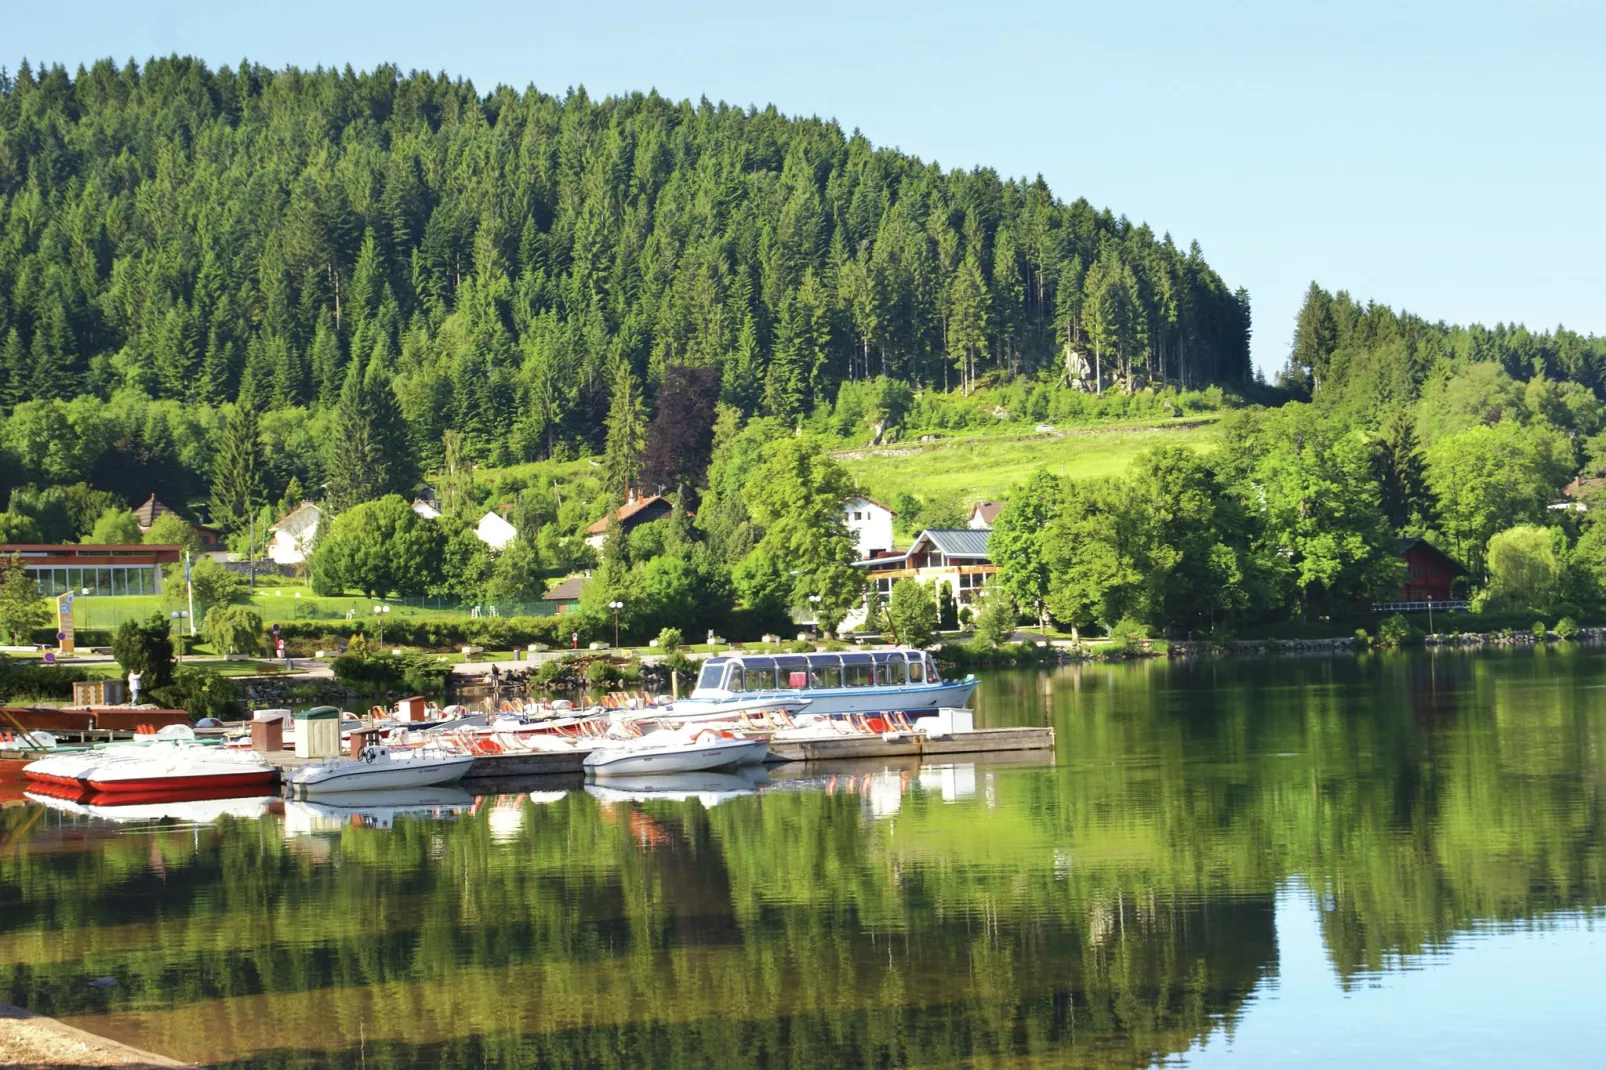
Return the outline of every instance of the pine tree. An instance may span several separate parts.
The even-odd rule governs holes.
[[[258,420],[255,411],[242,405],[234,405],[226,411],[224,422],[214,439],[211,480],[211,522],[231,533],[241,529],[265,499],[263,481],[264,465]]]

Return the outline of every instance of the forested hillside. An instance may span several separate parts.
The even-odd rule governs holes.
[[[1248,296],[1232,292],[1199,255],[1105,210],[1056,199],[1042,181],[1004,180],[988,169],[948,172],[820,120],[639,94],[595,102],[580,89],[562,97],[500,87],[483,98],[469,82],[382,67],[370,72],[220,68],[178,57],[119,68],[107,60],[76,74],[22,64],[0,83],[0,398],[7,406],[58,399],[111,399],[120,447],[95,482],[135,470],[141,490],[167,477],[187,420],[215,429],[214,407],[236,401],[258,413],[272,451],[269,493],[327,483],[330,440],[357,471],[380,470],[352,499],[408,488],[416,473],[443,464],[443,432],[461,430],[465,458],[495,465],[597,449],[622,367],[651,403],[668,367],[715,368],[710,388],[740,410],[794,420],[833,398],[841,382],[883,375],[921,387],[966,388],[980,379],[1056,368],[1066,338],[1113,375],[1193,386],[1248,379]],[[61,479],[36,457],[16,457],[22,479]]]

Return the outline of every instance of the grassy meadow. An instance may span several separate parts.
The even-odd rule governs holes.
[[[1185,422],[1067,429],[1063,431],[957,436],[923,444],[910,443],[838,451],[834,456],[854,475],[866,493],[888,503],[897,492],[908,491],[924,499],[973,500],[1006,498],[1011,489],[1041,468],[1069,478],[1089,478],[1119,473],[1141,452],[1160,445],[1185,445],[1202,452],[1215,448],[1218,432],[1214,422],[1196,419]]]

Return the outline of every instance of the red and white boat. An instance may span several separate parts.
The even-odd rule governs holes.
[[[220,749],[158,742],[144,747],[57,755],[44,758],[24,766],[24,774],[47,789],[106,794],[138,793],[147,796],[178,792],[191,799],[207,793],[231,794],[248,789],[275,789],[280,771],[256,753],[227,752]]]

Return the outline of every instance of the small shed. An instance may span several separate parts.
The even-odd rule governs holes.
[[[555,604],[555,612],[560,615],[568,612],[579,603],[581,590],[587,576],[572,576],[551,587],[542,595],[543,599]]]

